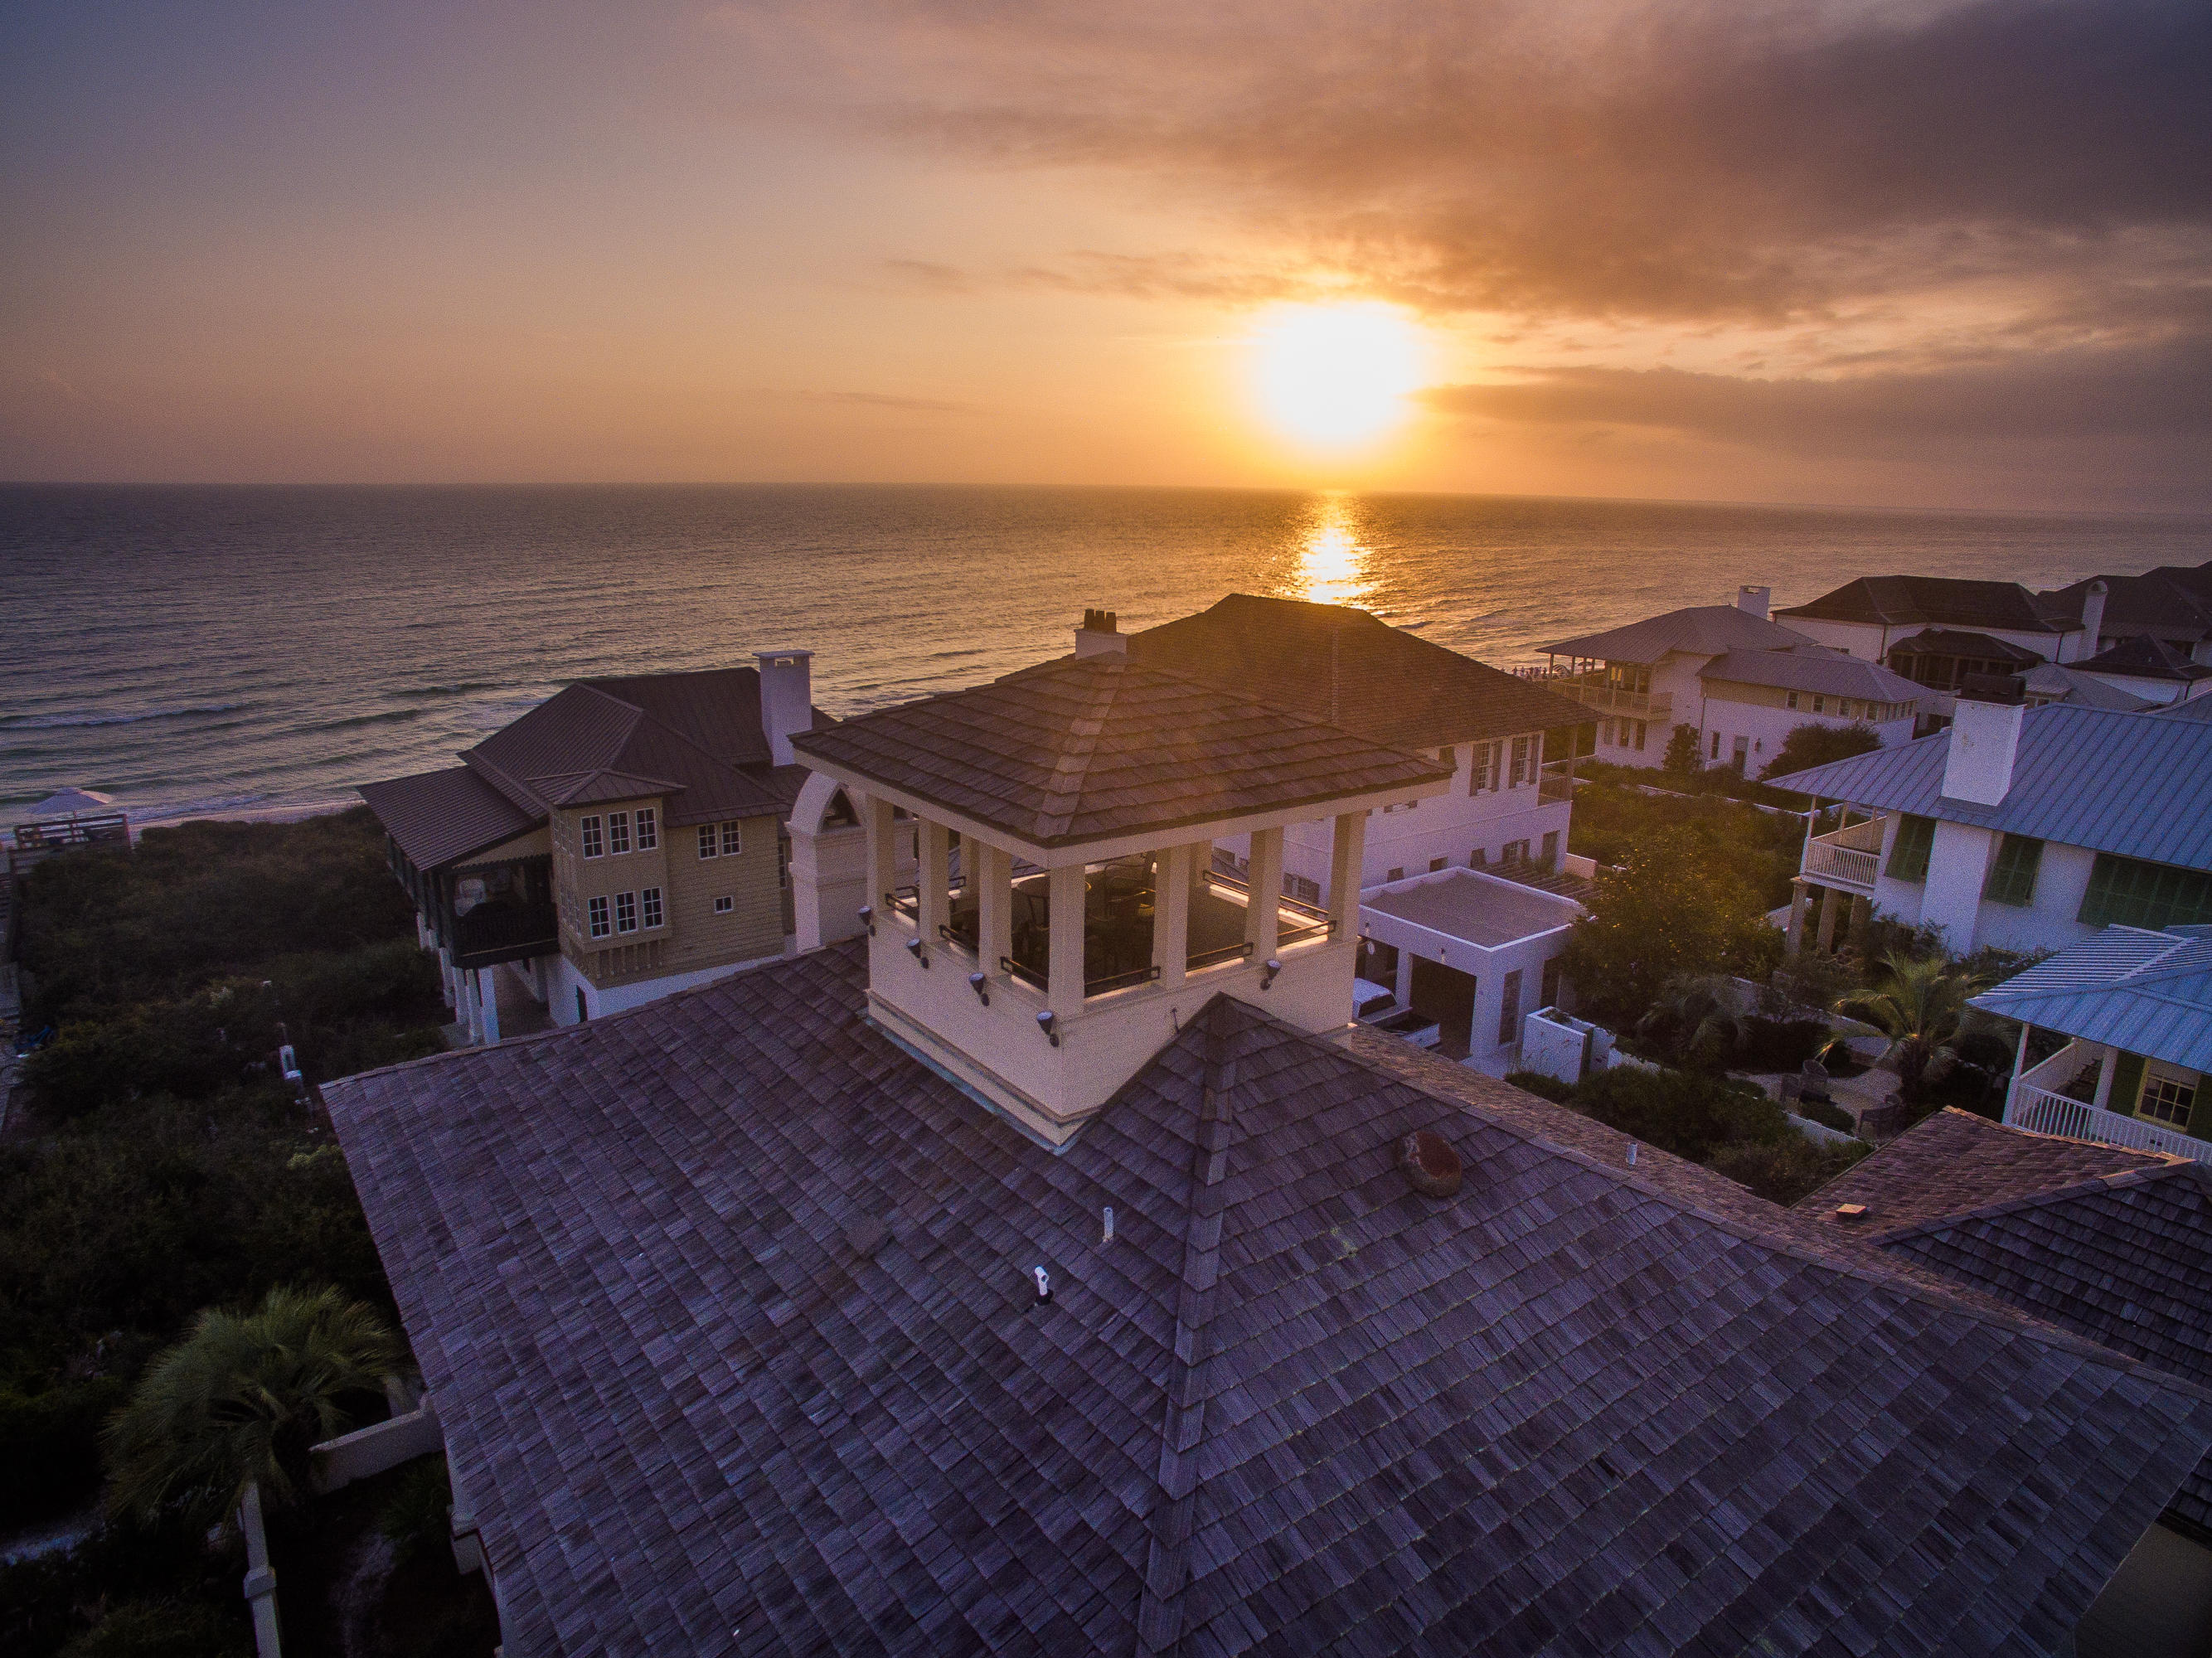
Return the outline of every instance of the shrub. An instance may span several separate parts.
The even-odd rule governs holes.
[[[1517,1071],[1507,1074],[1504,1079],[1508,1084],[1557,1103],[1565,1103],[1573,1097],[1575,1086],[1545,1073],[1526,1071]]]
[[[1776,1019],[1755,1014],[1744,1021],[1744,1044],[1737,1056],[1737,1064],[1743,1069],[1762,1072],[1796,1072],[1828,1041],[1828,1027],[1824,1020],[1814,1018]]]
[[[125,1388],[120,1380],[106,1377],[61,1384],[31,1395],[0,1388],[0,1463],[9,1473],[0,1485],[0,1525],[18,1526],[48,1518],[89,1498],[99,1488],[98,1439],[102,1423],[123,1401]]]
[[[1839,1146],[1820,1146],[1792,1130],[1784,1139],[1765,1144],[1741,1144],[1723,1148],[1712,1160],[1713,1169],[1769,1200],[1785,1206],[1801,1200],[1867,1156],[1872,1148],[1858,1142]]]
[[[450,1544],[452,1494],[446,1458],[434,1455],[410,1465],[376,1515],[377,1527],[392,1546],[395,1561],[401,1565],[420,1557],[433,1556]]]
[[[1832,1130],[1856,1135],[1856,1121],[1847,1112],[1830,1102],[1815,1099],[1801,1099],[1797,1103],[1798,1114]]]
[[[1875,750],[1881,745],[1879,734],[1874,727],[1861,721],[1842,728],[1808,721],[1791,729],[1760,774],[1762,779],[1772,779]]]
[[[1728,973],[1751,963],[1760,932],[1770,933],[1758,896],[1728,860],[1711,856],[1692,834],[1671,827],[1640,841],[1621,854],[1618,868],[1600,870],[1589,914],[1574,923],[1564,957],[1564,969],[1585,1007],[1614,1021],[1638,1019],[1657,1001],[1668,981],[1694,975]]]
[[[1703,764],[1697,727],[1686,723],[1678,723],[1672,728],[1662,762],[1662,768],[1668,773],[1683,775],[1697,773]]]
[[[1652,1071],[1623,1066],[1594,1075],[1574,1090],[1573,1103],[1579,1109],[1638,1139],[1694,1162],[1707,1162],[1721,1147],[1737,1142],[1770,1143],[1796,1135],[1781,1108],[1754,1086],[1729,1079],[1678,1071]]]
[[[234,1619],[204,1603],[168,1600],[125,1602],[108,1611],[95,1626],[71,1641],[62,1650],[61,1658],[242,1658],[252,1649]]]
[[[239,1582],[244,1562],[238,1552],[209,1550],[204,1536],[178,1525],[152,1530],[110,1523],[74,1546],[0,1567],[0,1652],[32,1657],[56,1653],[95,1617],[103,1603],[186,1602],[213,1608],[229,1619],[238,1633],[239,1652],[251,1650]]]

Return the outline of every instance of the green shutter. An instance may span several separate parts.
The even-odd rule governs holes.
[[[2121,1114],[2134,1115],[2142,1087],[2145,1066],[2144,1056],[2123,1051],[2118,1054],[2114,1070],[2114,1081],[2107,1102],[2107,1109]]]
[[[1934,819],[1912,814],[1902,814],[1886,873],[1892,879],[1920,884],[1925,880],[1935,828]]]
[[[2026,907],[2031,903],[2043,842],[2038,839],[2007,834],[2002,836],[1998,853],[1990,867],[1982,895],[1985,900],[2016,907]]]
[[[2154,929],[2170,926],[2212,923],[2212,874],[2100,853],[2096,857],[2077,920],[2091,926],[2120,924]]]

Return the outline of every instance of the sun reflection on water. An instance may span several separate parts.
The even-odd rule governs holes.
[[[1339,495],[1318,498],[1299,550],[1300,563],[1295,574],[1299,597],[1310,601],[1332,604],[1356,604],[1367,590],[1366,565],[1369,550],[1359,537],[1358,520],[1348,499]]]

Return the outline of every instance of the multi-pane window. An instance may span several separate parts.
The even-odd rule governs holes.
[[[1511,768],[1508,787],[1517,787],[1532,780],[1534,774],[1531,761],[1533,738],[1525,736],[1514,738],[1511,741]]]
[[[601,817],[596,815],[582,817],[579,823],[580,836],[581,855],[587,859],[604,856],[605,847]]]
[[[641,851],[656,849],[658,845],[657,809],[646,807],[636,810],[635,817],[636,845]]]
[[[587,902],[588,927],[590,938],[597,938],[606,937],[611,932],[608,899],[604,896],[592,896]]]
[[[610,853],[618,854],[628,853],[631,849],[629,814],[626,811],[614,811],[607,815],[607,827]]]
[[[2002,836],[1996,856],[1992,862],[1982,895],[1985,900],[2022,908],[2031,904],[2043,842],[2039,839],[2007,834]]]
[[[1786,693],[1786,707],[1790,710],[1797,710],[1800,707],[1800,696],[1798,692],[1792,690]]]
[[[2212,924],[2212,874],[2100,853],[2095,859],[2078,918],[2083,924],[2097,927],[2115,923],[2154,929],[2176,925]]]
[[[733,898],[728,896],[718,896],[713,899],[713,913],[718,915],[731,914],[733,908]]]
[[[742,850],[741,823],[732,820],[719,824],[720,847],[721,855],[727,857],[738,855]]]
[[[632,892],[623,892],[615,895],[615,917],[617,932],[623,933],[632,932],[638,929],[638,910],[636,895]]]
[[[1633,746],[1638,752],[1645,751],[1648,732],[1648,721],[1639,720],[1635,722],[1634,740]]]
[[[718,855],[718,840],[717,825],[704,823],[697,827],[698,857],[702,859],[713,859]]]
[[[1913,814],[1902,814],[1886,872],[1891,879],[1919,884],[1925,881],[1936,823],[1932,818]]]
[[[1813,712],[1818,714],[1826,713],[1825,698],[1822,695],[1815,695],[1813,698]]]
[[[2175,1076],[2153,1073],[2146,1079],[2136,1114],[2186,1131],[2193,1108],[2196,1090],[2192,1084]]]
[[[664,924],[663,890],[656,886],[642,889],[641,895],[643,926],[647,929],[658,928]]]

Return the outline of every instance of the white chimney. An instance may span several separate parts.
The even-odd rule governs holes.
[[[1740,586],[1736,600],[1736,607],[1763,620],[1770,619],[1771,587],[1746,584]]]
[[[1107,655],[1127,656],[1127,639],[1118,632],[1116,612],[1086,608],[1082,623],[1075,632],[1075,649],[1078,658]]]
[[[777,766],[793,763],[796,756],[790,740],[793,734],[811,731],[811,650],[783,650],[757,653],[762,732],[770,749],[772,762]]]
[[[2099,653],[2102,624],[2108,592],[2107,584],[2100,579],[2092,582],[2086,591],[2081,607],[2081,638],[2076,648],[2075,659],[2083,659]]]
[[[1958,694],[1954,720],[1951,725],[1941,793],[1946,799],[1988,806],[2001,805],[2009,788],[2024,714],[2021,681],[1972,675]]]

